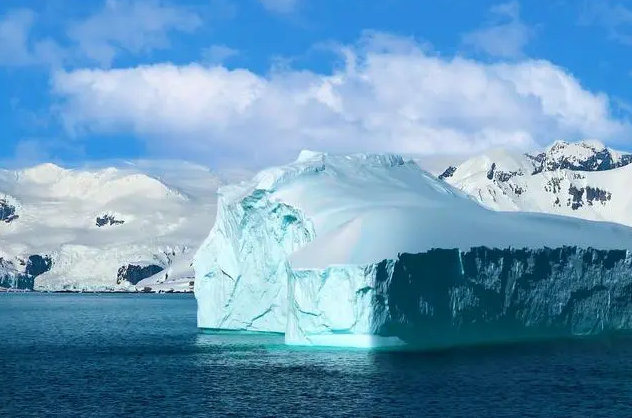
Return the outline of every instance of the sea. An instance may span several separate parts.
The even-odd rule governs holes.
[[[204,334],[196,329],[196,302],[192,294],[0,294],[0,417],[351,417],[632,417],[632,339],[564,341],[455,349],[429,352],[394,352],[341,349],[302,349],[285,347],[280,335]]]

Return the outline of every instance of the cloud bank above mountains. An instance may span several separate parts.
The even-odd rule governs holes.
[[[494,146],[532,148],[559,139],[597,138],[615,146],[631,136],[629,120],[618,112],[626,104],[607,94],[588,88],[568,70],[548,60],[531,58],[526,51],[539,32],[523,18],[518,1],[498,4],[487,10],[488,20],[457,35],[464,50],[443,53],[426,41],[382,31],[365,31],[354,41],[343,43],[328,42],[325,49],[333,55],[312,66],[295,65],[291,58],[281,63],[248,65],[247,53],[219,40],[200,49],[197,58],[184,60],[178,54],[174,35],[193,36],[208,26],[210,12],[191,4],[158,1],[107,0],[82,18],[69,17],[62,32],[46,37],[38,27],[44,16],[27,9],[14,10],[0,17],[0,64],[7,68],[45,67],[49,78],[47,116],[60,128],[50,149],[32,133],[15,146],[16,154],[55,156],[57,149],[77,148],[114,137],[141,144],[149,156],[177,158],[216,164],[265,165],[289,160],[303,148],[337,152],[391,152],[421,154],[472,154]],[[253,3],[279,20],[293,19],[311,4],[304,0],[259,0]],[[231,16],[237,12],[220,0],[213,0],[215,15]]]
[[[355,45],[340,46],[339,51],[344,58],[338,67],[327,73],[288,68],[271,70],[266,75],[258,75],[245,68],[229,69],[222,66],[205,66],[195,63],[180,66],[168,63],[111,69],[84,69],[56,72],[52,84],[53,94],[60,99],[58,109],[66,127],[76,134],[129,132],[146,139],[149,148],[170,149],[186,154],[212,153],[221,149],[258,159],[272,159],[279,154],[294,153],[303,148],[333,151],[386,151],[423,154],[476,152],[494,146],[531,147],[544,139],[575,137],[611,139],[627,134],[630,126],[613,116],[607,95],[588,91],[572,75],[548,61],[527,59],[515,62],[487,63],[459,57],[445,58],[430,52],[413,40],[380,33],[368,33]]]

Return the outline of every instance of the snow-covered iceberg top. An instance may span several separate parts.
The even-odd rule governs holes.
[[[413,162],[396,155],[357,155],[343,156],[303,151],[294,163],[261,171],[251,181],[220,188],[216,223],[195,257],[195,289],[198,302],[198,324],[200,328],[284,332],[288,343],[360,345],[375,345],[375,336],[392,318],[382,311],[380,320],[374,308],[377,292],[378,266],[383,260],[397,260],[402,253],[420,254],[438,248],[468,251],[472,248],[558,248],[566,246],[604,250],[632,248],[632,229],[615,224],[597,223],[550,215],[522,213],[501,213],[489,211],[464,194],[422,170]],[[424,278],[411,277],[413,282]]]

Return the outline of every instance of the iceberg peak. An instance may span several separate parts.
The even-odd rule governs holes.
[[[313,160],[319,157],[323,157],[328,154],[323,152],[303,149],[305,150],[300,151],[299,155],[295,162],[299,163],[308,161]]]

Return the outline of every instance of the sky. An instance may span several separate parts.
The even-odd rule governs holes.
[[[532,150],[557,140],[598,139],[615,148],[632,151],[632,0],[529,0],[504,2],[479,0],[1,0],[0,11],[0,160],[7,164],[26,165],[46,161],[69,163],[115,159],[181,159],[216,167],[257,167],[291,161],[303,149],[340,153],[387,152],[424,155],[477,153],[496,146]]]

